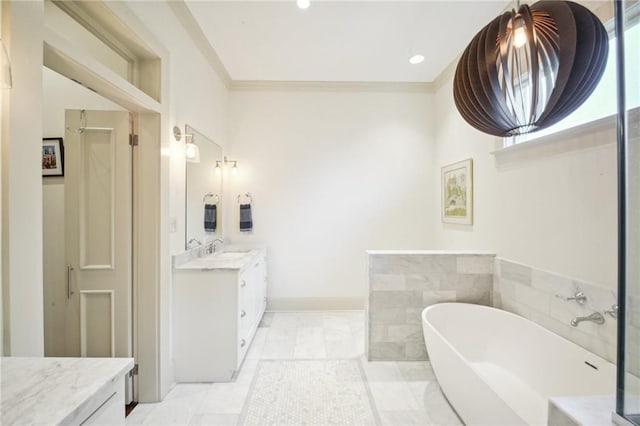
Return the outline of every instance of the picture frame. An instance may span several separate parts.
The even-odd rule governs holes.
[[[64,151],[63,138],[60,137],[56,138],[43,138],[42,163],[42,176],[47,177],[64,176]]]
[[[442,222],[454,224],[469,225],[473,225],[473,160],[471,158],[448,165],[441,168],[441,183],[442,189],[441,193],[442,201],[441,210]]]

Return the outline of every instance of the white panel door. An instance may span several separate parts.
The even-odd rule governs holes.
[[[67,110],[64,162],[65,182],[65,251],[68,271],[67,284],[66,347],[68,356],[109,357],[132,357],[132,148],[129,143],[130,117],[129,112]]]

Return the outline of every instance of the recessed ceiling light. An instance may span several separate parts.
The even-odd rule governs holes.
[[[417,54],[413,56],[409,59],[409,61],[410,63],[416,65],[414,64],[419,64],[423,62],[425,59],[425,57],[423,55]]]
[[[298,7],[301,9],[306,9],[310,7],[310,0],[297,0],[296,2]]]

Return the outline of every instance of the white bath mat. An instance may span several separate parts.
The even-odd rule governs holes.
[[[250,425],[373,425],[379,424],[365,383],[358,360],[315,360],[271,361],[261,361],[258,365],[253,384],[244,406],[239,424]]]

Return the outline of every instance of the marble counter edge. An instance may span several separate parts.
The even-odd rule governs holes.
[[[247,268],[258,256],[266,254],[266,248],[261,247],[251,249],[245,255],[237,259],[229,260],[211,260],[221,263],[218,265],[208,266],[204,266],[201,264],[192,264],[192,261],[196,261],[202,257],[194,258],[186,262],[174,267],[174,271],[241,271]],[[224,251],[233,251],[233,249],[227,249]]]
[[[24,368],[26,363],[32,361],[36,365],[35,374],[43,374],[47,369],[55,368],[55,363],[63,363],[57,368],[65,368],[77,375],[86,373],[78,369],[76,361],[87,362],[85,369],[94,370],[94,363],[108,361],[111,365],[106,367],[109,371],[94,379],[92,383],[101,383],[96,386],[87,386],[83,389],[77,391],[77,401],[71,396],[67,399],[71,402],[68,407],[52,410],[42,401],[42,397],[37,397],[34,403],[38,403],[36,411],[31,407],[8,408],[4,406],[6,392],[3,392],[2,415],[3,420],[12,419],[24,419],[24,413],[20,412],[28,409],[32,417],[35,412],[51,412],[46,421],[54,424],[72,424],[82,414],[86,413],[89,408],[93,411],[97,408],[90,405],[100,397],[105,393],[112,384],[134,367],[134,358],[88,358],[54,357],[1,357],[2,369],[10,368],[13,362],[17,368]],[[2,389],[13,384],[8,383],[7,374],[2,374]],[[65,382],[62,387],[68,386],[70,382]],[[45,380],[51,376],[44,374]],[[57,402],[52,401],[48,403],[52,405]],[[67,390],[60,389],[61,393]],[[39,383],[45,382],[42,379]],[[81,394],[86,391],[86,395]]]
[[[364,252],[368,255],[376,256],[381,255],[413,255],[456,256],[490,256],[495,257],[496,253],[485,251],[477,251],[463,250],[459,251],[455,250],[367,250]]]
[[[594,425],[613,425],[612,415],[615,411],[615,395],[586,395],[584,396],[562,396],[552,397],[548,399],[549,406],[553,406],[561,413],[577,425],[591,426]]]

